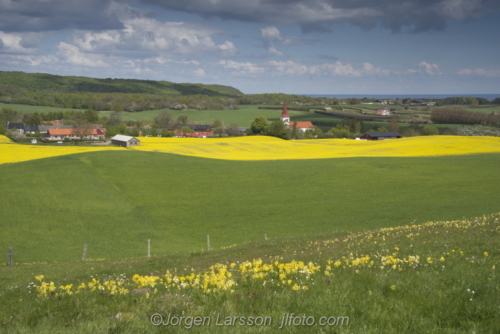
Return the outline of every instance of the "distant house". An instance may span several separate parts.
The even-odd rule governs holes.
[[[380,109],[377,111],[377,115],[387,116],[391,115],[390,109],[388,108],[382,108],[384,109]]]
[[[289,124],[289,128],[291,129],[296,128],[304,132],[309,129],[314,129],[314,125],[309,121],[303,121],[301,122],[290,122]]]
[[[111,138],[111,143],[114,144],[124,147],[137,146],[141,145],[140,144],[140,140],[134,137],[122,135],[115,135],[115,136]]]
[[[413,100],[409,103],[412,105],[418,106],[423,105],[427,105],[427,102],[423,100]]]
[[[401,135],[397,132],[368,132],[363,135],[357,138],[360,140],[381,140],[396,139],[401,138]]]
[[[46,134],[50,129],[74,129],[74,127],[73,125],[69,125],[63,126],[65,125],[53,126],[45,125],[42,125],[38,126],[38,132],[42,134]]]
[[[12,130],[16,129],[19,133],[24,133],[25,131],[25,127],[24,123],[10,123],[10,121],[7,125],[7,130]]]
[[[95,140],[104,138],[104,133],[98,133],[97,129],[90,128],[88,129],[49,129],[45,137],[46,140],[59,140],[82,139],[91,139]]]
[[[25,133],[35,134],[35,133],[39,132],[38,127],[38,126],[34,125],[36,126],[25,126]]]
[[[194,127],[194,131],[209,132],[212,128],[212,126],[210,125],[195,125]]]
[[[63,124],[62,120],[53,120],[51,121],[42,121],[41,123],[44,125],[61,126]]]

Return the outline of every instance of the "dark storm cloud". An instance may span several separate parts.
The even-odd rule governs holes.
[[[102,0],[48,0],[44,1],[36,0],[0,0],[0,31],[9,32],[36,32],[67,29],[101,30],[108,29],[119,29],[123,27],[117,16],[109,11],[110,1]]]
[[[379,26],[389,29],[394,32],[417,32],[441,30],[445,28],[447,18],[451,18],[461,20],[477,18],[486,13],[500,10],[500,3],[496,0],[369,0],[181,0],[138,0],[145,4],[156,5],[166,9],[190,13],[194,13],[206,18],[217,17],[222,19],[249,22],[274,23],[294,23],[299,24],[303,32],[330,32],[334,23],[339,22],[346,22],[359,26],[364,29],[370,29]]]
[[[67,29],[94,30],[107,30],[124,28],[119,18],[126,13],[119,10],[117,4],[125,4],[127,9],[132,12],[137,11],[137,5],[152,5],[168,10],[197,14],[205,18],[219,18],[230,21],[251,22],[270,24],[298,24],[304,32],[330,32],[335,23],[347,22],[365,29],[371,29],[375,27],[383,27],[395,32],[417,32],[441,30],[445,28],[447,18],[462,20],[477,18],[486,13],[500,10],[500,1],[496,0],[114,0],[0,0],[0,31],[9,32],[37,32]]]

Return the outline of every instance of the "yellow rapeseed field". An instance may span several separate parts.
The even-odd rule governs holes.
[[[75,146],[53,146],[27,145],[17,144],[13,142],[7,137],[0,135],[0,164],[18,162],[33,160],[38,159],[79,153],[94,152],[106,150],[124,150],[123,148],[115,147],[97,147]]]
[[[148,137],[140,138],[141,145],[128,150],[168,153],[216,159],[235,160],[273,160],[341,158],[350,157],[408,157],[457,155],[487,153],[500,153],[500,138],[494,137],[425,136],[381,141],[362,141],[343,139],[300,140],[288,141],[266,136],[251,136],[247,137],[201,139],[195,138],[156,138]],[[22,145],[13,143],[6,136],[0,136],[0,164],[30,160],[78,153],[93,152],[107,150],[127,150],[123,148],[107,146],[101,147],[53,146]]]
[[[141,146],[133,147],[134,150],[170,153],[209,158],[232,160],[269,160],[334,158],[349,157],[409,157],[455,155],[486,153],[500,153],[500,138],[488,137],[431,136],[406,138],[394,140],[376,141],[363,141],[343,139],[302,140],[290,141],[282,140],[274,137],[260,136],[212,139],[184,138],[141,138]]]

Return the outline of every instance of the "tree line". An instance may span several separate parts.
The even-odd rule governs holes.
[[[439,124],[464,124],[471,125],[476,124],[496,126],[500,126],[500,114],[490,113],[486,113],[469,111],[461,109],[447,108],[442,108],[438,109],[433,109],[431,113],[431,122]]]

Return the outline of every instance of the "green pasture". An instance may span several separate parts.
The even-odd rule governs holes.
[[[363,231],[357,235],[341,233],[326,233],[288,238],[273,238],[222,250],[118,260],[77,261],[42,264],[27,264],[10,267],[0,265],[0,333],[212,333],[365,333],[369,334],[432,333],[496,333],[500,332],[498,266],[500,255],[498,248],[499,214],[468,218],[449,224],[431,224],[384,231],[377,230]],[[136,274],[161,278],[167,270],[179,276],[205,272],[211,265],[236,263],[231,279],[237,282],[230,290],[207,294],[198,287],[178,289],[163,287],[164,281],[144,289],[143,294],[131,293],[138,287],[130,280]],[[267,272],[263,278],[249,276],[243,280],[238,272],[239,264],[257,259],[270,266],[276,261],[290,265],[292,260],[315,264],[317,271],[309,275],[302,272],[290,273],[280,280],[277,272]],[[62,286],[70,287],[74,293],[82,283],[88,284],[95,279],[102,283],[111,280],[121,280],[130,293],[112,296],[106,287],[91,291],[90,285],[71,295],[63,293]],[[271,321],[262,326],[241,324],[221,326],[223,318],[229,317],[271,317]],[[167,321],[168,315],[180,317],[211,317],[211,322],[190,328]],[[316,322],[283,326],[281,318],[292,315],[296,317],[313,317]],[[42,274],[44,283],[54,282],[55,291],[40,297],[36,289],[42,284],[34,278]],[[151,323],[152,314],[161,314],[166,324],[157,326]],[[402,260],[396,264],[384,264],[381,257]],[[319,322],[320,317],[334,317],[329,325]],[[293,284],[300,284],[308,289],[292,290]],[[360,257],[370,257],[366,263],[359,264]],[[343,323],[335,323],[337,317],[343,317]]]
[[[265,233],[270,239],[337,231],[355,231],[432,220],[452,219],[500,211],[500,193],[497,188],[500,154],[422,158],[362,158],[280,161],[261,161],[245,162],[216,160],[156,153],[126,151],[78,154],[19,163],[0,165],[0,183],[3,191],[0,197],[0,248],[14,247],[17,263],[80,260],[83,244],[89,244],[89,258],[128,258],[146,255],[147,239],[151,240],[153,254],[186,253],[206,249],[206,236],[210,234],[212,247],[216,248],[262,240]]]
[[[40,113],[44,113],[56,111],[60,111],[73,110],[70,108],[48,107],[44,106],[36,106],[28,105],[0,103],[0,109],[3,108],[10,108],[18,112],[31,114],[36,112]]]

